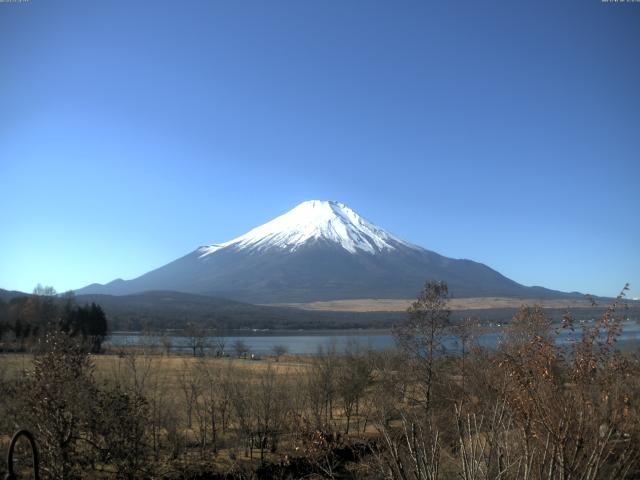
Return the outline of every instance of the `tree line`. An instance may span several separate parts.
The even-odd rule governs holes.
[[[15,351],[24,351],[29,347],[37,344],[37,340],[43,337],[50,331],[59,330],[74,338],[79,338],[90,352],[96,353],[101,350],[102,343],[108,332],[108,325],[107,318],[102,308],[94,303],[82,305],[77,305],[73,291],[59,296],[54,288],[38,285],[34,290],[32,295],[12,298],[7,302],[0,301],[0,349]]]

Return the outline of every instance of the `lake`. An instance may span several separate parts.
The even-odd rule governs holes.
[[[219,338],[224,338],[225,352],[232,354],[234,344],[239,341],[243,341],[252,354],[261,355],[270,354],[274,346],[279,345],[286,347],[288,353],[306,355],[316,354],[321,348],[325,350],[334,347],[339,352],[344,351],[350,343],[364,349],[384,350],[395,347],[395,340],[389,331],[337,331],[311,332],[307,331],[282,333],[274,332],[237,332],[221,337],[207,337],[206,344],[212,346],[219,342]],[[160,337],[148,336],[129,332],[127,333],[114,333],[105,342],[105,346],[117,347],[122,346],[161,346]],[[640,324],[634,321],[626,321],[618,341],[618,348],[623,349],[637,348],[640,344]],[[483,332],[478,338],[478,343],[483,347],[494,348],[499,344],[503,335],[502,329],[497,328]],[[184,352],[190,351],[190,338],[179,335],[170,335],[171,351]],[[572,332],[563,329],[556,339],[558,345],[570,344],[580,337],[580,331]],[[447,350],[453,352],[460,350],[460,340],[456,337],[450,335],[445,337],[444,345]]]

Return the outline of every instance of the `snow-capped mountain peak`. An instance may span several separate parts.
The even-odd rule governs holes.
[[[341,202],[306,201],[288,212],[228,242],[201,247],[167,264],[131,280],[112,282],[106,285],[91,285],[78,291],[83,294],[127,295],[155,291],[171,291],[214,296],[250,303],[302,303],[327,300],[381,298],[413,298],[427,279],[445,281],[457,297],[483,297],[558,298],[569,295],[536,287],[526,287],[477,262],[449,258],[404,241],[366,220]]]
[[[322,240],[336,244],[351,253],[364,252],[372,254],[387,250],[394,250],[400,245],[411,248],[419,248],[393,235],[363,218],[343,203],[332,201],[309,200],[300,204],[288,212],[228,242],[200,247],[200,257],[204,257],[224,248],[259,250],[260,251],[273,248],[294,251],[310,241]]]

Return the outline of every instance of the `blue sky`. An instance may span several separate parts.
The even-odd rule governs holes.
[[[521,283],[614,296],[627,281],[632,283],[632,296],[640,296],[640,3],[602,3],[598,0],[555,1],[319,1],[51,2],[0,3],[0,288],[30,290],[39,282],[64,290],[121,277],[130,279],[205,244],[228,240],[308,199],[337,199],[397,235],[445,255],[480,260]]]

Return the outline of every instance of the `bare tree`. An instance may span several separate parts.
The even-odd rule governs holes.
[[[172,336],[168,333],[164,331],[160,337],[160,342],[163,348],[164,352],[167,356],[170,355],[173,345],[173,341]]]
[[[415,381],[420,390],[420,397],[415,399],[423,404],[425,412],[428,412],[431,405],[433,388],[435,377],[435,363],[436,355],[442,346],[442,339],[446,329],[449,325],[450,311],[447,306],[448,300],[448,288],[445,282],[428,281],[417,299],[409,308],[407,321],[396,328],[394,332],[399,344],[409,356],[415,367]]]
[[[337,393],[341,402],[343,413],[346,419],[345,434],[349,434],[350,425],[353,414],[358,412],[359,404],[372,380],[372,367],[368,358],[359,351],[357,345],[350,345],[342,357],[337,379]]]
[[[329,421],[333,419],[333,410],[336,392],[337,371],[339,367],[338,357],[334,344],[328,349],[319,348],[318,353],[314,358],[310,369],[307,376],[307,385],[308,401],[314,421],[316,430],[327,432],[331,430]]]
[[[280,358],[288,353],[288,349],[285,345],[277,344],[279,345],[274,345],[272,348],[272,352],[275,357],[277,362],[279,362]]]
[[[247,344],[242,340],[236,340],[233,345],[233,348],[238,358],[244,358],[246,359],[249,352],[249,348]]]
[[[245,457],[253,458],[253,452],[255,425],[254,407],[255,403],[254,390],[249,381],[240,381],[236,380],[229,383],[231,404],[234,412],[237,425],[237,434],[244,447]]]
[[[34,288],[32,294],[38,296],[42,296],[53,297],[57,295],[57,292],[54,287],[50,286],[42,286],[39,282]]]
[[[186,418],[187,428],[192,429],[193,414],[200,392],[200,384],[198,376],[192,363],[185,359],[183,362],[183,366],[180,372],[178,380],[179,387],[183,395]]]
[[[388,479],[409,480],[439,480],[440,476],[441,441],[438,431],[432,429],[429,423],[424,425],[413,421],[409,421],[403,416],[401,430],[399,435],[394,435],[390,429],[384,428],[381,433],[383,445],[378,454],[377,459],[384,477]]]
[[[219,357],[225,357],[225,349],[227,345],[227,339],[222,331],[218,329],[216,329],[212,338],[213,352],[214,356]]]
[[[407,363],[406,357],[402,352],[395,350],[389,350],[378,353],[374,358],[371,393],[367,398],[369,414],[380,428],[387,428],[392,420],[399,418],[405,397],[407,378],[405,367]]]
[[[276,451],[278,440],[283,428],[285,419],[289,410],[288,405],[288,399],[282,382],[271,366],[269,365],[266,370],[260,373],[258,378],[255,398],[256,404],[256,431],[260,452],[260,459],[264,463],[264,454],[269,442],[272,451]]]
[[[207,333],[205,328],[198,324],[191,322],[189,322],[185,328],[184,334],[188,341],[189,346],[192,351],[194,357],[198,355],[204,355],[204,351],[207,346]]]
[[[225,433],[228,418],[229,402],[228,389],[225,384],[230,380],[229,369],[218,365],[206,358],[201,358],[195,366],[200,387],[200,395],[196,409],[200,422],[200,433],[202,452],[207,448],[207,435],[210,434],[210,443],[214,452],[217,451],[217,444],[220,432]]]

